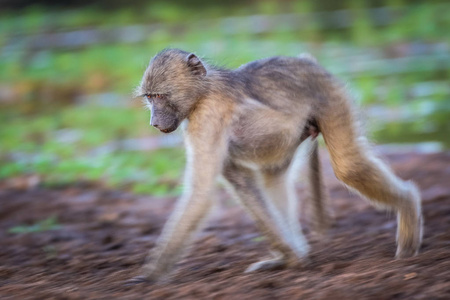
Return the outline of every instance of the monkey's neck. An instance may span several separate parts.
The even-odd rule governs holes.
[[[221,68],[213,67],[210,69],[208,69],[208,74],[207,76],[209,85],[209,89],[211,93],[217,93],[230,95],[240,87],[240,83],[239,79],[232,70]]]

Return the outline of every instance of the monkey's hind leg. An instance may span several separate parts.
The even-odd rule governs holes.
[[[287,241],[294,250],[302,257],[306,257],[309,251],[309,246],[307,241],[303,234],[299,220],[299,202],[296,194],[295,185],[296,178],[298,173],[292,169],[296,168],[295,163],[293,163],[286,172],[286,170],[278,172],[271,170],[266,170],[262,171],[264,182],[268,199],[273,206],[272,210],[275,215],[285,223],[287,236],[286,237]],[[267,265],[273,265],[273,260],[269,260],[253,264],[260,269],[268,269]],[[276,251],[273,251],[274,260],[282,260],[285,258]],[[298,260],[293,262],[294,263],[298,262]],[[272,268],[278,267],[276,265]]]
[[[343,87],[334,87],[329,90],[328,103],[321,108],[319,122],[319,126],[330,154],[333,167],[337,178],[360,193],[379,206],[396,211],[398,220],[397,239],[398,245],[396,254],[398,258],[411,256],[417,253],[421,243],[422,235],[422,224],[421,201],[418,189],[413,183],[401,180],[379,159],[370,151],[367,140],[360,133],[352,110],[352,106],[348,99]]]
[[[269,201],[264,193],[255,171],[249,169],[234,165],[230,163],[225,168],[224,176],[233,188],[234,193],[255,221],[259,229],[267,238],[273,250],[271,259],[261,261],[250,265],[246,272],[271,269],[290,264],[294,264],[307,254],[308,248],[306,241],[302,240],[297,244],[294,243],[291,228],[287,221],[271,201]]]

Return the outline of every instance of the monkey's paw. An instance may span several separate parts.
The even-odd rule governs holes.
[[[132,286],[140,284],[150,284],[154,283],[154,280],[148,279],[147,277],[143,276],[136,276],[130,279],[125,281],[124,284],[126,286]]]
[[[255,272],[258,271],[273,270],[282,268],[286,266],[286,262],[284,259],[280,258],[274,258],[276,259],[265,260],[254,263],[249,266],[245,271],[245,273]]]

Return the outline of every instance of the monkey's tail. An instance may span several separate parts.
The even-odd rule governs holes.
[[[397,210],[411,200],[417,204],[420,200],[415,187],[411,182],[406,182],[397,177],[390,169],[378,156],[374,154],[372,148],[364,135],[351,97],[343,84],[337,81],[327,81],[327,87],[321,90],[327,93],[322,95],[327,100],[322,102],[317,121],[330,155],[331,161],[336,177],[348,186],[371,200],[377,205],[385,208]]]
[[[330,154],[332,165],[337,178],[350,187],[364,196],[378,206],[387,209],[396,211],[398,219],[397,238],[398,245],[396,257],[407,257],[417,253],[422,239],[422,226],[421,197],[418,189],[411,181],[404,181],[395,175],[383,161],[373,154],[366,139],[362,134],[351,100],[343,86],[333,83],[325,90],[328,94],[326,99],[323,103],[318,120],[320,129]]]

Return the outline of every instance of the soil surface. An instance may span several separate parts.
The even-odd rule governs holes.
[[[4,183],[0,191],[0,299],[285,299],[450,299],[450,152],[433,154],[401,153],[385,155],[386,159],[400,177],[414,180],[421,189],[425,224],[423,245],[419,256],[394,261],[396,220],[395,215],[376,210],[337,182],[326,159],[323,163],[330,197],[330,205],[334,213],[334,222],[326,237],[319,238],[309,232],[308,209],[304,204],[301,222],[312,247],[308,263],[285,269],[244,274],[246,267],[268,254],[267,244],[257,231],[253,223],[223,191],[218,192],[218,204],[204,230],[199,234],[186,258],[180,262],[171,278],[157,284],[124,285],[126,280],[136,275],[149,249],[153,247],[175,199],[157,199],[147,196],[136,196],[126,192],[106,190],[95,186],[81,185],[52,189],[37,187],[12,188]],[[55,215],[61,227],[54,230],[30,233],[9,233],[9,229],[19,225],[33,224]],[[299,184],[298,191],[306,199],[303,189]]]

